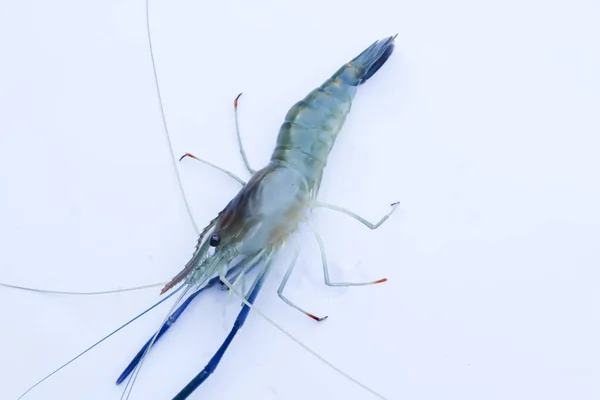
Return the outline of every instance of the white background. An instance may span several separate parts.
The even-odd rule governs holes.
[[[600,4],[596,1],[315,1],[225,1],[221,2],[151,1],[150,16],[159,80],[176,157],[188,151],[247,177],[236,146],[232,100],[241,91],[240,124],[249,159],[256,169],[267,163],[286,110],[377,38],[398,33],[395,53],[373,79],[360,88],[351,113],[331,155],[320,198],[351,209],[375,222],[396,199],[402,203],[391,219],[375,232],[342,215],[319,210],[315,220],[326,243],[333,279],[358,281],[388,277],[387,284],[338,290],[323,285],[317,245],[310,235],[302,235],[303,255],[286,293],[294,302],[329,320],[318,324],[280,302],[275,293],[286,266],[283,258],[255,304],[321,355],[389,399],[596,399],[600,398],[599,186],[600,112]],[[179,271],[190,256],[197,239],[179,191],[161,121],[149,55],[143,0],[99,1],[4,1],[0,7],[0,278],[2,282],[56,290],[100,290],[166,281]],[[93,342],[158,299],[159,289],[95,297],[75,297],[30,293],[0,287],[0,398],[10,399]],[[191,399],[369,399],[374,398],[302,350],[256,314],[252,314],[215,373]],[[166,399],[178,392],[206,363],[227,333],[239,309],[239,301],[213,290],[196,302],[146,359],[131,399]],[[169,307],[163,306],[36,388],[25,399],[119,399],[121,390],[113,381],[163,318]],[[178,165],[196,223],[203,227],[238,191],[237,183],[189,159]]]

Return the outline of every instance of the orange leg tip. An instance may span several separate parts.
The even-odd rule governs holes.
[[[383,278],[379,280],[373,282],[373,284],[377,284],[386,282],[387,280],[387,278]]]
[[[320,322],[328,318],[328,316],[322,317],[321,318],[309,313],[306,314],[306,315],[318,322]]]
[[[196,159],[198,158],[193,155],[189,153],[187,153],[183,155],[179,160],[180,162],[183,158],[188,157],[190,157],[194,159]]]

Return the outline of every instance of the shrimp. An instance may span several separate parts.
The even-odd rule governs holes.
[[[200,233],[193,254],[182,270],[162,288],[161,295],[171,291],[168,296],[76,357],[72,361],[176,293],[182,291],[168,316],[117,379],[117,385],[129,377],[125,390],[133,384],[148,351],[176,321],[198,294],[220,282],[243,299],[243,305],[229,334],[209,362],[173,399],[180,400],[188,398],[216,369],[234,338],[243,325],[263,284],[273,267],[276,255],[303,222],[309,225],[319,245],[325,282],[328,286],[356,286],[383,283],[386,279],[364,282],[332,282],[329,276],[323,241],[309,219],[310,211],[320,207],[343,213],[355,219],[371,229],[377,229],[390,217],[399,203],[392,203],[390,211],[375,225],[347,209],[317,200],[329,154],[350,110],[357,89],[377,72],[393,53],[395,35],[375,42],[350,61],[346,63],[321,85],[291,107],[284,119],[277,136],[275,148],[267,165],[256,171],[251,168],[242,146],[237,119],[238,96],[234,101],[237,135],[245,165],[252,175],[247,183],[232,174],[228,174],[243,185],[235,196]],[[283,292],[296,263],[300,251],[297,247],[277,292],[279,297],[291,307],[317,321],[322,321],[328,317],[318,317],[293,303],[284,296]],[[246,295],[239,294],[237,287],[250,271],[259,270]],[[219,168],[189,153],[180,158],[190,157]],[[56,370],[30,389],[54,374]]]

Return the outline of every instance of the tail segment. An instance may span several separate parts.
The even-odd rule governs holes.
[[[394,41],[397,35],[398,34],[376,42],[355,58],[352,62],[364,65],[366,69],[364,73],[359,80],[359,84],[363,84],[365,82],[375,74],[388,59],[391,55],[394,49]]]
[[[357,86],[363,84],[375,74],[388,59],[391,55],[394,49],[394,41],[397,36],[397,34],[375,42],[352,60],[337,71],[332,78],[338,78],[353,86]]]

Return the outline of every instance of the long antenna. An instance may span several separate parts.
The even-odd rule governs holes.
[[[171,158],[182,197],[191,222],[198,236],[200,231],[193,217],[182,182],[179,172],[167,124],[163,106],[163,102],[158,79],[151,35],[150,29],[149,10],[149,0],[145,0],[146,10],[146,18],[147,34],[149,45],[151,61],[155,83],[164,131],[166,137]]]
[[[139,286],[121,289],[115,289],[100,291],[81,292],[77,291],[66,291],[50,290],[27,287],[17,285],[9,284],[4,283],[0,282],[0,286],[27,291],[30,291],[40,293],[54,294],[67,295],[98,295],[111,294],[123,292],[142,290],[156,287],[164,285],[166,283],[158,283]]]
[[[146,10],[146,18],[147,36],[149,44],[150,54],[155,84],[164,131],[166,138],[177,180],[187,213],[197,235],[199,235],[200,231],[193,217],[187,198],[179,172],[166,120],[161,92],[156,69],[152,40],[150,31],[149,12],[149,0],[145,0]],[[145,285],[131,288],[100,291],[88,292],[46,290],[26,287],[0,282],[0,286],[16,289],[44,293],[71,295],[98,295],[146,289],[161,285],[161,283]]]
[[[383,400],[387,400],[384,396],[362,383],[326,359],[294,336],[252,304],[241,294],[237,291],[233,285],[226,277],[222,277],[221,280],[229,289],[234,294],[247,306],[253,311],[259,315],[270,324],[290,339],[333,370],[353,383],[375,396]]]

